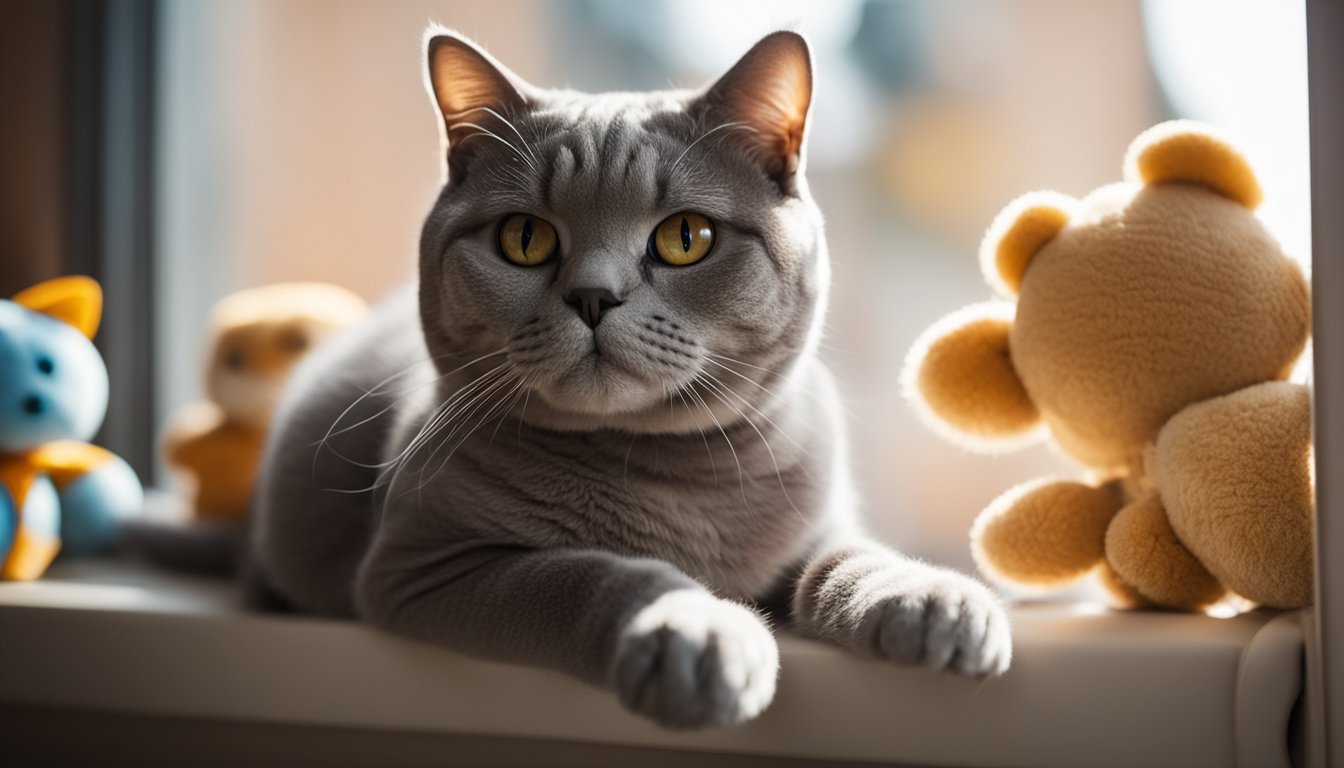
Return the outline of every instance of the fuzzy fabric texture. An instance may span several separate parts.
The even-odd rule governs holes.
[[[1282,382],[1269,382],[1191,406],[1175,416],[1158,435],[1153,468],[1174,531],[1221,582],[1254,602],[1275,606],[1297,606],[1311,603],[1313,568],[1310,392],[1304,386]]]
[[[942,414],[958,435],[991,441],[1030,435],[1040,422],[1040,413],[1021,383],[1009,354],[1009,338],[1012,325],[1011,305],[998,303],[972,306],[948,316],[927,334],[928,345],[919,352],[924,363],[916,369],[918,391],[926,394],[925,402],[933,413]]]
[[[194,489],[194,516],[201,520],[240,521],[246,518],[260,462],[268,425],[281,390],[293,365],[324,339],[362,319],[368,310],[364,300],[346,289],[322,283],[282,283],[239,291],[222,299],[213,310],[205,379],[208,399],[183,408],[175,415],[165,435],[163,449],[168,464],[188,478]]]
[[[1107,559],[1121,582],[1130,585],[1143,596],[1157,605],[1198,609],[1207,607],[1224,597],[1226,591],[1218,581],[1184,545],[1174,532],[1158,493],[1152,493],[1120,510],[1105,530],[1105,550]]]
[[[1116,484],[1099,487],[1068,481],[1038,481],[1024,484],[997,499],[976,521],[972,536],[976,559],[997,578],[1045,586],[1067,584],[1095,568],[1104,558],[1103,538],[1112,519],[1123,504],[1123,498]]]
[[[1252,212],[1263,196],[1250,165],[1232,145],[1204,126],[1179,120],[1154,127],[1133,142],[1125,161],[1127,181],[1102,187],[1079,201],[1057,193],[1031,193],[1011,203],[990,227],[980,253],[987,281],[1017,302],[1010,318],[996,303],[965,308],[930,328],[915,345],[907,362],[907,392],[937,428],[970,448],[996,450],[1020,441],[1038,416],[1053,442],[1106,486],[1034,482],[1010,491],[987,508],[972,530],[973,552],[987,575],[1029,586],[1056,586],[1098,569],[1118,605],[1201,609],[1232,591],[1261,604],[1292,608],[1312,601],[1312,482],[1310,474],[1310,397],[1306,388],[1283,383],[1306,345],[1310,324],[1309,288],[1300,270]]]
[[[16,295],[12,300],[0,300],[0,579],[29,580],[39,578],[59,551],[73,555],[100,553],[114,546],[119,522],[140,508],[144,495],[137,476],[126,462],[102,448],[88,444],[101,425],[108,404],[108,380],[105,365],[92,341],[102,314],[102,291],[96,281],[80,275],[47,280]]]

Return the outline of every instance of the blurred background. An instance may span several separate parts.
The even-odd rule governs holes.
[[[62,272],[94,273],[108,289],[108,312],[99,342],[111,368],[114,400],[102,438],[153,484],[173,482],[156,459],[155,441],[171,413],[200,395],[208,312],[215,300],[236,289],[284,280],[322,280],[346,286],[372,301],[412,277],[419,227],[441,180],[437,118],[422,86],[420,36],[429,20],[456,27],[534,84],[594,91],[694,86],[714,79],[766,31],[792,27],[811,38],[817,74],[810,140],[809,181],[827,220],[835,278],[825,351],[845,387],[870,524],[889,543],[929,559],[970,569],[966,530],[981,508],[1006,488],[1036,475],[1077,471],[1042,446],[998,458],[964,454],[921,426],[900,397],[897,374],[913,338],[943,313],[990,296],[975,259],[979,238],[998,210],[1020,192],[1046,187],[1078,196],[1118,178],[1125,146],[1143,129],[1163,119],[1188,116],[1221,125],[1250,152],[1268,194],[1261,214],[1305,267],[1309,260],[1305,23],[1300,3],[1277,0],[1098,1],[1048,0],[645,0],[388,0],[113,0],[106,2],[0,0],[0,177],[0,296]]]

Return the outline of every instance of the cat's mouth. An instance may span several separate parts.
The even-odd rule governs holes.
[[[668,393],[681,385],[680,376],[669,376],[667,372],[653,368],[631,346],[620,339],[594,334],[591,341],[582,348],[573,350],[574,355],[557,374],[542,381],[534,381],[533,391],[553,409],[577,415],[592,416],[606,416],[636,413],[664,406]]]
[[[689,331],[674,332],[660,324],[670,322],[654,315],[646,316],[613,312],[593,329],[579,323],[557,323],[542,333],[528,328],[522,331],[509,355],[519,377],[525,382],[535,406],[543,406],[548,414],[568,423],[611,426],[635,418],[643,425],[649,415],[666,414],[674,393],[689,385],[699,372],[698,360],[702,356]]]
[[[595,343],[593,348],[574,363],[568,371],[538,392],[549,404],[558,409],[580,414],[605,415],[638,411],[651,407],[660,401],[665,389],[661,382],[653,382],[639,372],[631,370],[620,356],[603,351],[600,345]]]

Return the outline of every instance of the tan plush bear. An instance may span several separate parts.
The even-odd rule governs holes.
[[[938,429],[968,447],[995,450],[1047,432],[1058,448],[1090,470],[1089,482],[1033,481],[1007,492],[983,511],[972,528],[972,552],[987,575],[1020,585],[1057,587],[1096,570],[1120,605],[1201,609],[1233,592],[1264,606],[1293,607],[1311,604],[1313,591],[1313,492],[1309,390],[1286,380],[1307,342],[1310,320],[1309,288],[1301,272],[1253,213],[1262,195],[1253,171],[1237,150],[1203,126],[1181,121],[1160,124],[1136,138],[1126,157],[1126,181],[1097,189],[1080,201],[1055,193],[1029,193],[1010,204],[990,227],[980,251],[989,283],[1017,303],[988,303],[959,310],[925,332],[907,359],[906,390]]]

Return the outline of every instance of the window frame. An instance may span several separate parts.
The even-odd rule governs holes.
[[[1306,677],[1308,701],[1310,765],[1344,765],[1344,660],[1330,648],[1344,648],[1344,399],[1322,397],[1322,392],[1344,392],[1344,307],[1339,300],[1344,294],[1344,224],[1337,213],[1344,202],[1344,62],[1344,8],[1332,0],[1307,0],[1307,44],[1310,116],[1314,381],[1314,450],[1316,477],[1316,604],[1314,608],[1313,636],[1309,638]]]
[[[104,295],[102,324],[95,341],[109,372],[109,403],[104,423],[95,440],[126,460],[146,484],[154,483],[156,446],[153,404],[155,397],[155,266],[157,51],[160,5],[159,0],[121,0],[109,3],[66,0],[63,10],[66,21],[64,232],[63,274],[87,274],[100,282]]]

